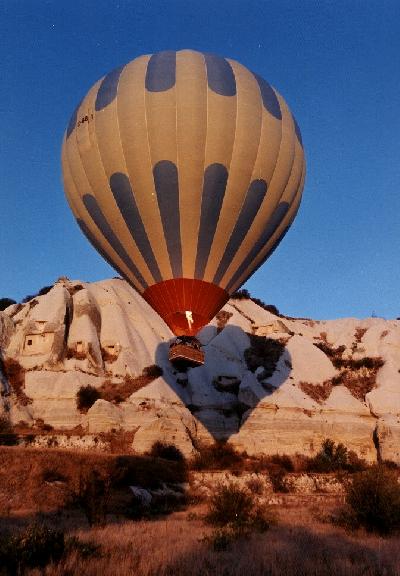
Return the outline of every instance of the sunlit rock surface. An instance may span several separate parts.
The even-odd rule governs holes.
[[[206,356],[205,365],[179,374],[168,362],[168,347],[174,336],[162,320],[128,284],[119,279],[88,283],[64,279],[59,280],[49,292],[24,304],[15,304],[0,313],[0,386],[2,390],[0,409],[15,424],[23,422],[26,426],[49,425],[57,432],[77,430],[91,435],[124,430],[133,434],[132,450],[145,453],[157,439],[178,446],[186,456],[193,455],[198,447],[220,438],[251,454],[314,454],[326,438],[341,442],[367,460],[384,459],[400,462],[400,321],[371,318],[363,320],[352,318],[324,321],[278,317],[249,300],[231,300],[224,306],[229,318],[223,329],[214,321],[199,333]],[[126,391],[119,399],[111,401],[101,398],[85,411],[77,409],[77,392],[88,385],[101,392],[108,386]],[[141,379],[142,370],[155,365],[162,369],[162,376],[156,373],[152,381]],[[366,358],[382,359],[375,371],[364,366]],[[271,361],[278,342],[280,352]]]

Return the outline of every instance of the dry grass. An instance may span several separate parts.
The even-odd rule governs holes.
[[[0,514],[1,528],[16,531],[25,526],[40,512],[47,523],[65,531],[66,536],[76,536],[81,543],[92,543],[100,548],[85,557],[82,547],[70,547],[58,565],[50,565],[42,572],[28,571],[31,576],[42,574],[49,576],[81,575],[90,576],[116,575],[121,576],[190,576],[194,575],[211,576],[262,576],[296,576],[301,575],[334,576],[394,576],[400,573],[400,536],[385,540],[360,531],[351,535],[328,521],[335,509],[344,503],[341,495],[316,494],[282,494],[275,496],[275,504],[270,505],[279,522],[263,534],[254,533],[232,541],[226,551],[217,552],[210,545],[213,529],[204,522],[207,510],[206,504],[196,505],[167,517],[143,521],[122,520],[126,500],[119,500],[119,511],[107,516],[107,526],[90,528],[82,511],[63,508],[68,499],[70,489],[79,484],[82,473],[96,471],[101,475],[115,473],[116,484],[123,487],[136,483],[143,486],[177,480],[177,469],[184,481],[183,469],[176,463],[141,457],[86,453],[74,451],[27,449],[2,447],[0,451]],[[110,495],[110,506],[116,506],[117,492]]]
[[[386,540],[363,534],[357,537],[348,535],[342,530],[319,521],[315,517],[330,511],[332,506],[322,506],[317,503],[299,506],[289,500],[279,507],[281,521],[264,534],[255,534],[250,537],[236,540],[225,552],[215,552],[204,537],[211,535],[211,530],[203,522],[204,509],[197,508],[189,512],[176,513],[166,520],[127,522],[89,530],[78,529],[75,533],[80,541],[94,543],[100,547],[97,554],[85,559],[76,551],[70,552],[58,566],[49,566],[45,572],[47,576],[77,575],[94,576],[105,575],[132,576],[187,576],[200,575],[241,576],[245,574],[252,576],[298,576],[307,575],[330,576],[396,576],[400,565],[400,538]]]
[[[75,500],[83,481],[93,473],[100,477],[110,479],[112,501],[110,505],[110,513],[121,513],[120,502],[129,491],[127,486],[137,484],[144,487],[157,487],[163,482],[184,482],[186,478],[186,470],[182,463],[141,456],[81,452],[76,450],[42,449],[0,446],[0,517],[28,512],[33,515],[38,512],[49,513],[62,509]]]
[[[141,375],[134,377],[128,374],[125,375],[122,383],[113,383],[110,379],[106,379],[98,391],[103,399],[110,402],[119,403],[124,401],[135,392],[136,392],[150,383],[163,374],[162,368],[156,365],[152,365],[144,368]]]
[[[309,382],[301,381],[299,384],[299,386],[303,392],[309,396],[318,403],[322,403],[328,399],[331,393],[333,385],[331,379],[320,384],[314,384]]]

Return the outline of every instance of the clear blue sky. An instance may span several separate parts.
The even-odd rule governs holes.
[[[63,132],[75,105],[101,75],[141,54],[162,50],[190,48],[217,53],[237,60],[263,76],[283,94],[300,124],[307,157],[308,171],[303,202],[294,225],[274,255],[246,285],[253,295],[275,305],[286,314],[324,319],[347,316],[369,317],[372,313],[389,318],[400,316],[400,5],[399,1],[215,0],[68,0],[0,0],[0,52],[2,56],[0,94],[1,133],[0,142],[0,297],[7,296],[17,300],[64,275],[90,281],[116,275],[81,235],[65,201],[61,182],[60,151]]]

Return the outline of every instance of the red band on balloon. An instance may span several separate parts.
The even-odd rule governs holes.
[[[179,278],[164,281],[148,287],[142,295],[154,310],[158,313],[177,336],[182,335],[193,336],[205,325],[210,321],[229,299],[229,295],[225,290],[214,284],[194,279]]]

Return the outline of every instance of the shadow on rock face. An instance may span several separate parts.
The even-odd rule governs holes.
[[[238,432],[242,424],[263,399],[274,394],[279,387],[287,380],[291,371],[291,358],[286,346],[286,339],[270,338],[246,333],[238,326],[228,325],[220,333],[214,326],[207,326],[197,336],[202,344],[205,355],[205,362],[203,366],[189,369],[185,372],[178,372],[168,360],[169,346],[173,339],[169,342],[164,342],[159,345],[156,352],[156,364],[164,367],[164,380],[201,425],[208,431],[215,440],[226,440],[232,435]]]

